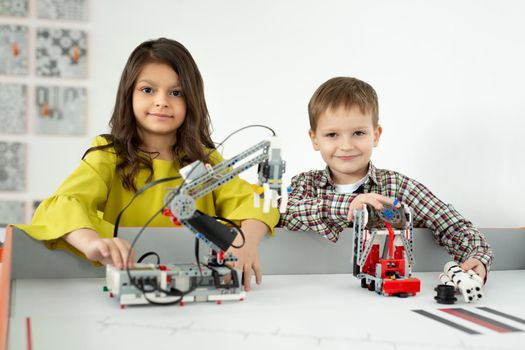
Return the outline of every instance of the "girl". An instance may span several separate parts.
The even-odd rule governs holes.
[[[113,113],[110,122],[111,134],[98,136],[94,141],[94,145],[85,154],[79,167],[62,183],[53,196],[42,202],[35,213],[31,226],[19,226],[36,239],[44,240],[49,249],[64,248],[86,257],[90,260],[123,268],[132,252],[129,242],[120,238],[113,238],[113,230],[116,217],[138,189],[151,181],[179,175],[178,169],[196,160],[214,164],[223,160],[215,148],[210,136],[210,123],[201,75],[191,55],[184,46],[173,40],[162,38],[140,44],[130,55],[121,77]],[[237,258],[236,267],[243,270],[245,290],[249,290],[251,269],[255,272],[257,284],[261,282],[261,273],[258,255],[258,245],[263,236],[278,223],[279,213],[273,209],[268,215],[253,207],[253,193],[250,185],[238,177],[196,201],[196,208],[209,215],[218,215],[239,222],[247,240],[241,249],[229,248]],[[119,225],[140,227],[162,207],[168,187],[172,188],[180,184],[182,179],[153,186],[138,197],[122,216]],[[159,215],[151,222],[151,226],[173,226],[169,218]],[[237,247],[243,240],[238,236],[234,242]]]

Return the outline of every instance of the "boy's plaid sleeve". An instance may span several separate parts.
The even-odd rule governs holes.
[[[466,219],[451,206],[446,204],[436,197],[428,188],[414,180],[405,178],[401,186],[400,196],[402,201],[409,205],[414,210],[414,218],[413,222],[415,227],[425,227],[431,229],[437,242],[445,248],[449,254],[453,256],[455,260],[461,263],[470,258],[475,258],[484,263],[488,272],[493,260],[493,253],[483,234],[476,229],[470,221]]]
[[[331,241],[336,242],[341,231],[349,226],[347,216],[350,204],[352,200],[358,194],[343,194],[331,193],[315,185],[317,181],[315,176],[309,173],[303,173],[292,178],[291,187],[292,190],[289,196],[287,210],[285,214],[281,216],[280,226],[284,227],[290,230],[303,231],[315,231]]]
[[[476,229],[471,222],[463,217],[451,206],[438,199],[428,188],[416,181],[399,173],[387,170],[377,169],[371,163],[368,175],[371,181],[365,182],[364,193],[377,193],[397,199],[411,207],[414,212],[413,223],[415,227],[423,227],[433,230],[436,241],[457,261],[461,263],[470,258],[474,258],[484,263],[488,271],[493,261],[493,253],[483,234]],[[333,242],[337,241],[341,231],[350,226],[347,217],[351,201],[360,193],[344,194],[335,193],[333,187],[326,185],[326,175],[321,171],[310,171],[298,175],[292,178],[292,191],[289,196],[287,212],[281,216],[280,225],[290,230],[311,231],[317,232]]]

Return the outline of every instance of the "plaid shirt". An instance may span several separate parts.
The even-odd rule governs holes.
[[[302,173],[292,178],[291,188],[286,215],[282,215],[279,225],[290,230],[307,231],[315,231],[334,242],[338,240],[340,231],[351,226],[347,218],[350,205],[353,199],[361,193],[377,193],[392,198],[396,198],[401,202],[407,204],[413,211],[413,226],[431,229],[438,244],[442,245],[455,260],[461,263],[470,258],[475,258],[484,263],[488,271],[493,260],[492,250],[482,234],[475,228],[471,222],[463,217],[450,205],[445,204],[423,185],[414,180],[394,171],[382,169],[377,169],[370,163],[368,173],[362,186],[353,193],[344,194],[335,192],[335,185],[330,177],[328,167],[324,170],[315,170]]]

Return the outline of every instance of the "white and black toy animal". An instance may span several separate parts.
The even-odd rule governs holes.
[[[471,270],[464,272],[456,262],[452,261],[444,265],[444,273],[440,274],[441,284],[454,286],[459,293],[463,295],[464,300],[468,303],[477,301],[483,297],[483,293],[482,289],[483,283],[481,277]]]

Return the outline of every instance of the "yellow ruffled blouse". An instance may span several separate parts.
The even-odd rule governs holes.
[[[44,241],[49,248],[64,248],[75,251],[61,237],[68,233],[81,228],[89,228],[108,238],[113,236],[114,223],[119,212],[129,203],[134,193],[125,189],[116,171],[117,157],[112,148],[90,152],[71,175],[62,183],[53,195],[42,202],[34,214],[31,225],[15,225],[36,239]],[[272,231],[279,219],[279,213],[273,207],[269,213],[263,213],[261,208],[253,208],[253,190],[250,184],[236,176],[234,179],[195,201],[196,208],[211,216],[218,215],[237,222],[247,219],[255,219],[266,223]],[[169,188],[175,188],[182,183],[182,178],[173,181],[159,184],[148,189],[136,198],[129,208],[125,211],[120,220],[119,227],[141,227],[162,207]],[[168,177],[179,176],[179,163],[175,161],[157,160],[153,159],[153,181]],[[169,218],[159,214],[148,226],[152,227],[174,227]],[[143,170],[138,174],[136,184],[137,188],[144,186],[149,175],[149,170]],[[223,161],[222,156],[214,150],[210,157],[214,164]],[[109,142],[99,135],[93,142],[93,146],[105,145]]]

